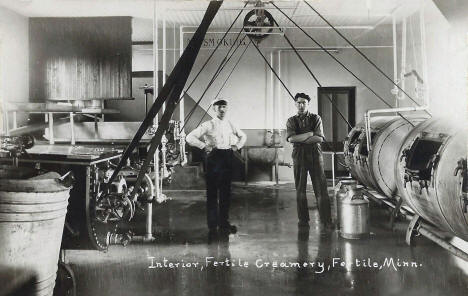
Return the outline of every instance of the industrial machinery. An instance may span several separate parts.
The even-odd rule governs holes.
[[[413,129],[405,139],[401,146],[395,168],[395,177],[398,189],[404,200],[417,214],[430,223],[463,239],[468,241],[468,226],[467,147],[467,130],[456,126],[444,120],[428,119]]]
[[[66,229],[64,236],[63,247],[67,249],[89,249],[106,250],[110,243],[126,243],[140,238],[132,234],[124,233],[120,231],[119,225],[132,219],[137,211],[144,212],[147,216],[151,216],[152,205],[155,201],[160,203],[168,199],[161,191],[162,183],[170,183],[174,166],[185,163],[184,138],[180,131],[180,122],[172,120],[159,152],[159,178],[155,180],[154,166],[146,173],[142,184],[135,189],[134,184],[143,159],[146,157],[148,140],[153,134],[153,127],[148,130],[146,138],[132,155],[110,186],[105,186],[121,157],[125,143],[121,139],[126,137],[125,133],[119,136],[120,123],[109,122],[105,125],[113,124],[113,136],[120,139],[116,146],[113,139],[97,139],[91,135],[91,140],[87,144],[85,139],[78,139],[85,143],[73,146],[66,143],[57,143],[52,145],[44,141],[35,141],[33,137],[24,135],[20,136],[2,136],[0,154],[2,163],[13,164],[21,166],[27,166],[54,171],[64,174],[69,171],[73,172],[75,183],[70,193],[69,207],[66,219]],[[76,132],[80,135],[80,129],[87,126],[77,123]],[[151,221],[145,236],[151,236]],[[56,128],[56,135],[60,137],[61,128]]]
[[[370,131],[366,133],[365,124],[359,124],[352,129],[345,141],[344,147],[345,153],[345,162],[349,169],[352,176],[368,187],[372,188],[389,197],[394,197],[398,196],[397,187],[394,176],[394,170],[393,166],[389,164],[394,162],[397,157],[399,147],[401,147],[404,139],[413,127],[427,118],[423,116],[406,116],[405,119],[395,116],[380,116],[371,118],[370,123]],[[367,133],[371,135],[368,142]]]
[[[411,244],[411,238],[416,234],[421,234],[466,260],[468,256],[447,242],[444,238],[455,236],[468,241],[468,185],[467,162],[467,130],[450,121],[424,116],[414,115],[405,117],[384,116],[369,118],[367,124],[361,123],[352,129],[345,142],[345,161],[353,177],[367,187],[367,195],[379,201],[387,199],[392,200],[384,202],[394,208],[394,214],[400,213],[402,203],[406,208],[401,211],[412,220],[407,230],[407,243]]]

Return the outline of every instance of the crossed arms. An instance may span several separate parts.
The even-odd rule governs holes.
[[[315,119],[317,120],[313,124],[313,131],[305,132],[300,134],[296,134],[296,127],[297,123],[295,121],[294,117],[289,118],[286,125],[287,129],[287,141],[294,143],[311,144],[316,143],[320,143],[324,141],[323,130],[322,120],[321,120],[320,116],[316,115]]]
[[[294,143],[301,143],[306,144],[319,143],[323,142],[323,137],[320,135],[315,135],[314,132],[308,132],[301,134],[293,135],[289,137],[289,142]]]

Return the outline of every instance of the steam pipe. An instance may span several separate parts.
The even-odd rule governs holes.
[[[375,109],[366,111],[365,116],[364,114],[365,126],[366,136],[367,148],[370,153],[371,150],[372,143],[370,125],[370,120],[371,114],[378,113],[388,113],[399,112],[420,111],[425,111],[429,113],[427,110],[427,106],[416,106],[412,107],[403,107],[397,108]]]
[[[394,81],[398,83],[398,70],[397,47],[397,43],[396,24],[396,19],[394,14],[392,17],[392,28],[393,48],[393,59],[394,77]],[[395,106],[399,107],[398,106],[398,90],[395,86],[394,88],[395,100]]]

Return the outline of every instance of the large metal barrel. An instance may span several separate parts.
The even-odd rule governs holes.
[[[354,179],[358,179],[358,176],[356,175],[355,160],[354,153],[360,137],[361,133],[365,133],[364,122],[360,122],[350,131],[344,142],[344,157],[345,163],[348,168],[351,175]]]
[[[440,119],[428,119],[413,129],[405,139],[399,153],[399,157],[395,166],[395,176],[398,188],[405,202],[420,216],[442,229],[450,232],[463,239],[468,240],[468,211],[466,162],[467,156],[467,134],[466,125],[456,124]]]
[[[377,183],[372,175],[369,157],[369,152],[367,148],[367,139],[363,122],[358,125],[360,128],[360,132],[357,132],[352,135],[350,134],[349,138],[350,144],[345,146],[345,154],[349,157],[351,175],[357,179],[366,186],[371,188],[378,189]],[[371,135],[372,143],[374,143],[376,139],[382,132],[396,117],[392,116],[377,116],[372,118],[371,119]],[[346,150],[354,146],[353,152],[347,152]],[[351,138],[352,140],[354,135],[353,145],[351,143]],[[359,133],[359,137],[355,135]]]
[[[399,196],[395,179],[394,163],[398,156],[399,149],[403,143],[404,139],[413,128],[428,118],[425,116],[405,116],[405,119],[399,117],[392,120],[381,129],[376,135],[372,142],[371,151],[370,151],[367,159],[369,172],[372,176],[372,179],[377,190],[389,197]]]
[[[55,178],[59,175],[50,173],[40,176],[35,176],[35,170],[8,167],[0,167],[0,275],[7,272],[27,272],[34,275],[35,280],[32,295],[52,295],[55,281],[61,241],[67,207],[70,188],[64,186]]]
[[[367,150],[367,138],[363,127],[363,123],[359,124],[355,129],[360,129],[360,132],[351,133],[348,137],[350,143],[345,145],[345,149],[354,145],[352,152],[345,151],[345,155],[348,155],[349,166],[352,175],[356,177],[361,183],[378,191],[389,197],[394,197],[398,195],[397,188],[394,177],[394,166],[392,165],[397,157],[399,149],[408,133],[416,126],[428,118],[425,116],[405,116],[405,119],[397,116],[384,116],[371,118],[371,151]],[[350,141],[354,135],[354,143]]]

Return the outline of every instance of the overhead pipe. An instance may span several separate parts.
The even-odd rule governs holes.
[[[392,15],[392,29],[393,49],[393,58],[394,78],[395,83],[399,83],[398,80],[398,70],[397,47],[397,43],[396,24],[396,20],[395,15]],[[398,107],[398,88],[395,86],[393,90],[395,97],[395,106]]]
[[[367,110],[364,116],[365,124],[366,136],[367,148],[369,152],[371,151],[372,141],[371,137],[370,120],[371,115],[377,113],[386,113],[403,112],[420,111],[424,111],[428,112],[426,106],[416,106],[412,107],[407,107],[393,108],[379,109]]]
[[[400,74],[401,88],[404,92],[405,88],[405,77],[406,71],[407,41],[407,19],[403,17],[402,26],[402,56]],[[403,94],[402,94],[398,97],[403,100]]]
[[[245,26],[244,28],[260,29],[264,28],[269,29],[297,29],[296,27],[292,26],[281,26],[277,27],[263,26]],[[335,28],[340,29],[354,29],[371,30],[375,28],[375,26],[368,26],[362,25],[364,26],[335,26]],[[332,29],[328,26],[304,26],[303,29]],[[196,28],[196,26],[186,26],[184,27],[191,28]],[[243,29],[238,27],[239,28],[231,28],[234,30],[238,30]],[[209,30],[207,33],[211,33]]]

